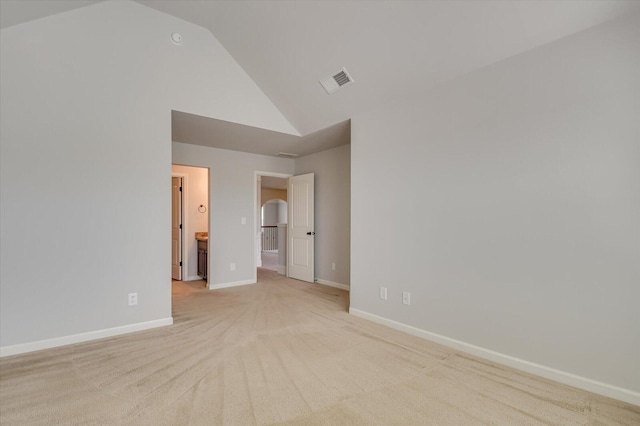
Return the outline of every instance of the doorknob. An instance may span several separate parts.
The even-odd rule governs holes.
[[[307,232],[307,235],[315,235],[315,232]]]

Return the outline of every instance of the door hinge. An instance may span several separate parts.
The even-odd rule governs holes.
[[[182,266],[182,261],[180,261],[179,266]]]
[[[179,229],[182,229],[182,224],[180,224],[179,227]]]
[[[182,187],[179,187],[179,191],[182,192]]]

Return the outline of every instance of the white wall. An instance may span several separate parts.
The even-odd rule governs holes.
[[[263,215],[262,226],[274,226],[279,223],[287,223],[287,204],[282,200],[277,200],[271,200],[267,202],[263,205]]]
[[[315,173],[315,272],[316,278],[338,284],[349,285],[350,281],[350,185],[350,146],[347,145],[296,159],[295,166],[296,174]],[[332,263],[336,263],[336,270],[331,270]]]
[[[352,119],[352,263],[351,308],[549,367],[636,392],[640,391],[640,66],[640,20],[637,15],[597,27],[480,70],[420,96],[390,104]],[[401,305],[402,291],[411,291],[411,307]],[[379,299],[379,285],[388,287],[388,301]]]
[[[262,226],[275,226],[278,222],[278,210],[279,206],[278,204],[278,200],[273,200],[268,202],[263,205],[263,217]]]
[[[158,320],[164,323],[171,318],[170,269],[170,219],[171,109],[175,109],[282,132],[296,132],[212,35],[204,29],[133,2],[106,2],[3,29],[0,38],[1,148],[0,187],[1,267],[0,280],[0,342],[4,355],[25,349],[16,345]],[[172,45],[169,36],[176,30],[185,38],[182,46]],[[138,292],[139,306],[127,307],[127,293]],[[59,339],[46,345],[60,344]]]
[[[294,160],[205,147],[174,142],[172,146],[172,159],[174,163],[210,168],[210,197],[209,264],[209,287],[214,288],[230,284],[256,282],[256,267],[254,253],[255,231],[254,220],[254,208],[257,197],[255,178],[256,171],[290,174],[294,172]],[[230,271],[230,263],[235,263],[236,271]],[[243,217],[247,220],[246,226],[240,223]]]
[[[286,201],[278,200],[277,204],[278,206],[276,223],[287,223],[287,218],[288,210]]]
[[[195,238],[195,232],[208,232],[208,211],[209,207],[208,202],[208,169],[199,167],[193,167],[177,165],[172,165],[172,174],[184,175],[186,177],[183,183],[183,207],[185,214],[183,221],[183,250],[184,254],[183,265],[183,280],[197,280],[201,279],[197,274],[197,242]],[[200,209],[201,205],[206,208]],[[199,211],[207,209],[204,212]]]

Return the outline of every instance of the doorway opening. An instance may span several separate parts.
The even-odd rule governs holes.
[[[284,275],[285,273],[286,236],[287,216],[287,202],[279,198],[263,201],[261,212],[261,254],[262,268],[272,270]],[[269,194],[273,190],[267,189],[263,192]],[[286,198],[286,189],[284,195]]]
[[[315,236],[314,223],[314,173],[309,173],[295,176],[272,173],[255,172],[255,213],[254,228],[256,232],[254,251],[256,262],[256,282],[261,272],[270,272],[263,267],[263,260],[271,255],[268,244],[263,239],[263,204],[268,209],[277,209],[277,207],[269,207],[269,200],[285,200],[286,216],[282,213],[281,218],[286,218],[286,223],[277,223],[277,246],[278,262],[275,269],[278,274],[308,282],[315,282],[314,267],[315,262],[314,255]],[[272,178],[281,178],[276,180]]]
[[[209,201],[209,168],[172,164],[172,279],[184,281],[202,281],[202,286],[206,286],[206,281],[211,272],[209,258],[209,220],[210,216]],[[179,189],[175,189],[175,183],[180,183]],[[179,238],[173,238],[176,233]],[[179,201],[174,201],[177,197]]]
[[[255,213],[256,235],[255,251],[256,257],[256,267],[266,271],[276,272],[282,275],[286,275],[286,249],[287,207],[287,195],[288,179],[291,175],[285,174],[262,172],[256,172],[256,209]],[[259,280],[260,274],[256,273]]]

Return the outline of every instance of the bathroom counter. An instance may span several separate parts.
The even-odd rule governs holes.
[[[195,232],[195,239],[197,240],[198,260],[197,264],[198,268],[198,275],[207,281],[208,271],[208,232]]]

